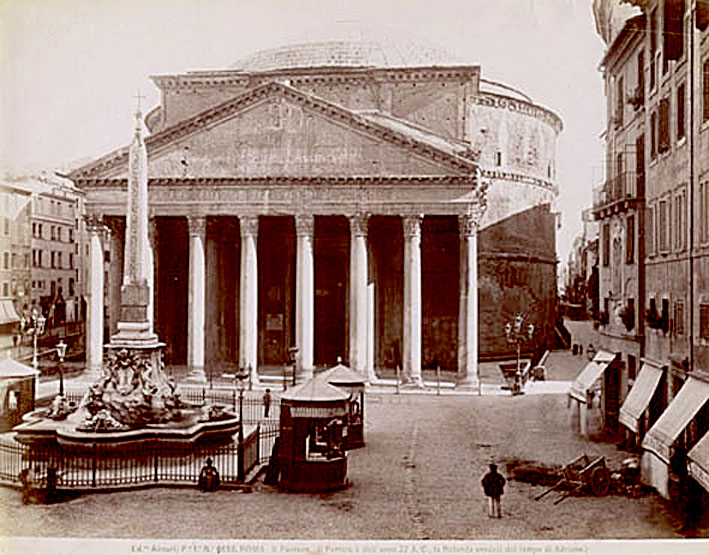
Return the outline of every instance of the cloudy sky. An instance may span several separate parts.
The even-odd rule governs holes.
[[[566,125],[557,147],[562,225],[558,237],[559,257],[565,262],[573,237],[581,231],[580,210],[591,203],[591,188],[603,180],[600,135],[605,125],[602,83],[597,69],[604,47],[595,31],[590,0],[81,0],[0,0],[0,165],[14,167],[62,167],[97,156],[130,142],[137,89],[145,96],[144,112],[158,104],[159,95],[149,76],[190,70],[226,68],[253,51],[305,40],[342,21],[392,26],[401,35],[419,37],[467,62],[481,63],[483,76],[520,88],[537,102],[559,113]]]

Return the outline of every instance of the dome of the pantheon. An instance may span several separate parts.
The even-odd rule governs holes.
[[[284,69],[322,67],[375,67],[379,68],[447,66],[458,65],[463,62],[441,49],[395,30],[352,23],[336,23],[324,29],[318,29],[308,34],[307,38],[292,41],[292,43],[256,52],[236,62],[231,68],[243,71],[256,72]]]

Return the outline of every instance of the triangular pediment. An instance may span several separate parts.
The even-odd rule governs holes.
[[[228,178],[394,176],[453,176],[470,175],[475,169],[475,161],[458,154],[459,145],[447,146],[443,139],[434,143],[424,135],[385,126],[346,109],[276,82],[260,86],[230,101],[195,116],[146,139],[150,179],[179,178]],[[125,147],[73,172],[72,179],[125,179],[127,175],[128,155]]]

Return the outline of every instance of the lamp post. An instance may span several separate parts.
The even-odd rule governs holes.
[[[64,387],[63,364],[64,358],[66,354],[67,345],[62,339],[56,346],[56,350],[59,362],[58,368],[59,372],[59,395],[62,396],[64,395]]]
[[[243,445],[244,441],[243,426],[243,407],[244,385],[243,381],[246,375],[240,367],[240,371],[237,376],[238,380],[239,402],[239,420],[238,443],[238,455],[237,478],[239,482],[243,482],[245,478],[244,453],[244,449]]]
[[[32,310],[31,316],[33,324],[33,355],[32,364],[35,371],[38,367],[38,354],[37,341],[39,335],[43,334],[46,322],[46,318],[35,306]]]
[[[296,384],[296,375],[297,357],[299,350],[298,346],[293,346],[288,348],[289,356],[289,361],[292,368],[292,385],[295,386]]]
[[[516,345],[516,359],[515,392],[518,393],[521,386],[519,382],[521,375],[520,361],[521,355],[521,344],[527,341],[531,341],[535,328],[533,324],[529,323],[525,326],[525,322],[528,318],[528,315],[524,313],[517,313],[513,322],[509,322],[504,326],[508,344]]]

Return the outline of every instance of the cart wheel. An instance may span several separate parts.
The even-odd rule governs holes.
[[[608,469],[604,467],[597,467],[592,472],[590,478],[590,488],[593,495],[598,496],[606,495],[609,491],[610,487],[610,473]]]

